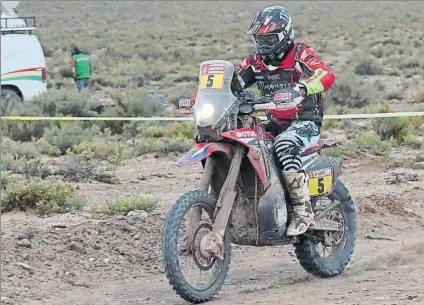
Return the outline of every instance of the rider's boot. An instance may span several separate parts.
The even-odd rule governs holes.
[[[283,175],[287,184],[293,206],[293,214],[290,222],[286,232],[286,236],[293,236],[302,234],[306,232],[311,224],[314,218],[314,214],[312,210],[307,182],[307,178],[305,173],[302,169],[298,172],[292,172],[288,171],[283,173]]]

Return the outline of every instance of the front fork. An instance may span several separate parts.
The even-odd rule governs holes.
[[[187,213],[186,228],[186,243],[185,248],[190,249],[192,245],[194,232],[198,226],[201,219],[201,207],[194,207]],[[199,187],[199,191],[207,193],[209,188],[212,177],[214,165],[214,160],[210,157],[206,159],[205,165],[201,179]]]
[[[202,238],[200,242],[200,252],[205,257],[209,257],[213,256],[223,260],[224,256],[224,245],[223,238],[233,206],[237,192],[235,188],[240,169],[241,164],[244,153],[244,147],[238,145],[234,147],[234,152],[227,177],[220,192],[214,211],[214,223],[211,232]],[[193,234],[199,224],[201,216],[201,210],[199,207],[195,207],[188,213],[187,230],[188,242],[192,243]],[[208,192],[213,172],[214,162],[211,158],[207,158],[201,181],[199,188],[200,191]]]

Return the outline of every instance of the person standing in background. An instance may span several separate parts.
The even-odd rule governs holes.
[[[72,51],[73,72],[73,76],[77,86],[78,92],[81,92],[86,89],[89,85],[89,80],[91,76],[91,63],[89,57],[85,54],[76,46]]]

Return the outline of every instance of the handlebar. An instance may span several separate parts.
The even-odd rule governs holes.
[[[242,102],[242,104],[246,104],[254,106],[255,105],[262,104],[266,104],[272,102],[272,97],[271,95],[260,98],[256,100],[253,100],[253,98],[249,96],[246,96],[246,94],[243,94],[238,97]]]

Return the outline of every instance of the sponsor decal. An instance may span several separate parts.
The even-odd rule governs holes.
[[[270,75],[272,74],[268,75],[268,79],[270,80],[277,81],[275,80],[280,80],[280,75],[278,74]]]
[[[329,168],[325,169],[308,172],[309,178],[318,178],[322,177],[331,176],[333,171],[332,172],[332,168]]]
[[[239,131],[235,133],[237,135],[235,136],[239,138],[243,138],[256,137],[257,136],[255,132],[253,131]]]
[[[202,74],[225,74],[226,69],[226,65],[224,64],[204,64],[202,70]]]
[[[265,83],[262,81],[258,82],[257,81],[258,87],[259,89],[268,92],[274,92],[291,86],[290,85],[289,83],[284,84],[282,83],[267,84],[266,86]]]
[[[179,102],[179,107],[187,107],[191,106],[191,100],[189,99],[180,99]]]
[[[292,93],[285,92],[283,93],[278,93],[274,95],[274,99],[275,101],[290,100],[292,99]]]

